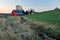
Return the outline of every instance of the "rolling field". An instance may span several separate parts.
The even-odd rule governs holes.
[[[47,37],[47,40],[58,40],[59,39],[60,40],[60,9],[54,9],[56,10],[52,10],[43,12],[36,12],[36,13],[32,15],[31,13],[31,15],[17,16],[11,16],[9,13],[8,15],[4,14],[5,15],[1,14],[0,15],[0,39],[3,40],[45,40]],[[35,23],[35,21],[40,23],[43,22],[44,23],[45,22],[49,24],[59,25],[59,28],[57,25],[55,28],[52,26],[49,27],[48,25],[40,25],[39,23],[39,25]],[[31,18],[32,20],[33,21],[30,20]],[[51,29],[51,27],[52,27],[52,28]],[[37,35],[37,33],[38,33],[38,34]],[[5,37],[4,38],[4,36],[5,36]]]
[[[55,9],[53,10],[47,11],[38,13],[38,12],[34,14],[29,16],[30,15],[26,15],[26,17],[34,20],[39,21],[45,22],[49,24],[60,25],[60,9]]]

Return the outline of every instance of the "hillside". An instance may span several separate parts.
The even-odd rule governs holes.
[[[59,26],[60,26],[60,9],[57,9],[56,7],[56,9],[48,11],[38,13],[37,11],[35,14],[28,16],[30,15],[25,15],[26,17],[32,19],[36,21],[39,21],[45,23],[54,25]]]
[[[38,40],[39,39],[40,40],[40,38],[38,36],[34,35],[34,32],[29,26],[22,23],[23,21],[22,22],[21,17],[17,17],[9,16],[3,17],[5,16],[0,16],[0,40]],[[36,38],[35,39],[35,37],[36,37]],[[38,37],[39,38],[37,38],[37,37]],[[33,38],[34,39],[32,39],[32,38]]]
[[[9,13],[7,17],[7,14],[3,14],[5,15],[1,14],[0,17],[0,40],[60,40],[60,27],[57,27],[60,26],[59,23],[60,25],[60,18],[59,20],[60,14],[60,9],[54,9],[56,10],[47,11],[38,13],[38,12],[32,15],[18,16],[11,16]],[[54,27],[56,26],[52,26],[54,25],[58,25],[59,26]],[[52,23],[53,25],[51,25]],[[47,24],[46,25],[46,23],[47,23]]]
[[[0,40],[52,40],[59,39],[60,38],[59,34],[60,36],[60,30],[56,29],[49,28],[45,28],[45,27],[41,25],[37,25],[34,21],[30,21],[32,20],[26,18],[23,16],[13,16],[15,17],[11,16],[0,16]]]

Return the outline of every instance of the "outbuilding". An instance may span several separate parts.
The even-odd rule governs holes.
[[[16,16],[23,15],[23,11],[21,10],[12,10],[12,16]]]
[[[17,16],[25,14],[23,13],[23,9],[22,6],[18,5],[16,5],[16,9],[14,10],[12,10],[12,14],[11,12],[12,16]]]

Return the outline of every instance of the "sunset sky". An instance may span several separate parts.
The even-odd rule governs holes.
[[[44,11],[53,9],[57,7],[60,8],[60,0],[0,0],[0,13],[10,13],[14,8],[15,10],[15,6],[18,5],[22,5],[23,9],[26,10],[30,8],[35,9],[37,11]]]

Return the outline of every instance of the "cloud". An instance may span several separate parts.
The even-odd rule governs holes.
[[[1,5],[0,8],[0,13],[9,13],[15,8],[13,6],[5,5]]]
[[[46,11],[51,10],[52,10],[57,7],[60,8],[60,6],[48,6],[36,7],[32,7],[24,6],[23,9],[26,10],[30,9],[31,8],[38,12]]]
[[[23,8],[25,11],[31,8],[32,7],[28,7],[24,6]]]
[[[35,11],[40,12],[45,11],[52,10],[58,6],[44,6],[42,7],[35,8],[34,7]]]
[[[57,7],[60,8],[60,6],[49,6],[37,7],[36,8],[34,7],[22,6],[25,11],[31,8],[38,12],[46,11],[51,10]],[[15,9],[15,6],[10,6],[5,4],[3,5],[0,4],[1,5],[0,8],[0,13],[11,13],[12,10]]]

